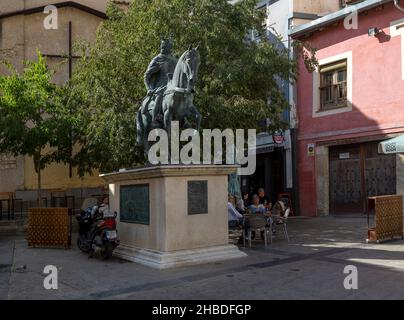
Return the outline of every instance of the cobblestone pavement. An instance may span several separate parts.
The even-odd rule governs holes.
[[[158,271],[138,264],[116,259],[105,261],[95,258],[89,259],[74,246],[71,250],[49,249],[34,249],[28,248],[25,240],[20,238],[0,237],[0,298],[17,299],[212,299],[386,299],[404,299],[404,241],[400,240],[377,244],[366,244],[366,218],[360,215],[348,217],[335,217],[304,219],[300,218],[290,219],[289,225],[290,243],[286,242],[279,231],[272,247],[265,249],[261,241],[254,241],[252,249],[240,248],[247,253],[248,257],[229,261]],[[58,269],[59,290],[45,290],[43,286],[44,275],[43,270],[46,265],[55,265]],[[343,269],[348,265],[355,265],[358,270],[358,290],[346,290],[343,285],[346,275]],[[27,265],[26,273],[12,272],[16,268]]]

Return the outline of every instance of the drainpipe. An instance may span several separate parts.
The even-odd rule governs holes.
[[[404,12],[404,8],[400,6],[400,0],[394,0],[394,3],[397,8],[401,11]]]

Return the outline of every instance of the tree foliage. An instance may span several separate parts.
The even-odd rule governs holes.
[[[196,86],[195,105],[202,114],[202,128],[223,128],[242,129],[259,128],[258,121],[264,119],[271,119],[269,130],[274,130],[286,127],[280,115],[288,106],[279,86],[279,79],[295,79],[298,65],[289,59],[289,52],[266,41],[254,42],[248,41],[247,35],[250,31],[261,29],[265,13],[256,9],[256,0],[245,0],[235,5],[229,4],[227,0],[138,0],[132,2],[127,12],[110,3],[107,12],[108,18],[99,29],[94,47],[86,49],[87,57],[83,59],[72,82],[70,102],[80,113],[80,119],[83,130],[83,147],[76,159],[81,171],[86,171],[95,165],[103,171],[115,170],[121,167],[129,167],[144,160],[142,151],[135,146],[135,114],[146,91],[143,81],[143,75],[151,59],[158,53],[161,39],[170,37],[174,39],[175,55],[180,56],[191,44],[200,46],[202,61]]]
[[[58,87],[52,83],[53,72],[47,68],[45,59],[38,52],[38,61],[25,61],[23,73],[19,73],[10,65],[8,65],[9,74],[0,76],[0,153],[10,153],[14,155],[25,155],[33,157],[36,172],[40,178],[40,173],[47,165],[53,162],[69,162],[71,154],[71,130],[70,111],[66,109],[66,104],[63,100],[66,95],[63,88]],[[40,190],[40,179],[37,184]]]

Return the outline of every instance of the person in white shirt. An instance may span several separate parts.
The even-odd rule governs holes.
[[[228,206],[227,204],[228,210],[228,217],[229,225],[230,227],[234,227],[240,224],[243,220],[244,219],[242,214],[239,213],[235,207],[234,202],[235,200],[233,196],[229,195],[228,198]]]
[[[92,218],[95,218],[95,215],[97,215],[101,218],[103,218],[105,216],[110,216],[109,205],[109,198],[108,196],[104,196],[102,199],[101,203],[99,206],[95,206],[92,208],[91,215]]]
[[[235,206],[238,212],[244,214],[246,209],[244,205],[244,202],[241,196],[242,195],[236,195],[235,200]]]
[[[103,216],[110,216],[109,205],[109,198],[106,196],[105,195],[99,208],[100,215],[101,213],[102,215]]]

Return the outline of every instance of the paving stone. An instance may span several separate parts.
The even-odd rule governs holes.
[[[25,239],[0,241],[0,296],[12,299],[238,299],[404,299],[404,241],[397,241],[378,245],[365,243],[366,233],[366,218],[362,216],[355,217],[332,217],[312,219],[291,219],[288,226],[291,242],[287,243],[279,232],[272,246],[265,249],[261,240],[253,241],[253,248],[240,248],[248,254],[247,258],[160,271],[136,264],[114,258],[108,262],[95,258],[91,259],[74,247],[70,250],[28,248]],[[47,265],[54,265],[58,268],[59,286],[58,290],[46,290],[43,286],[44,275],[43,268]],[[354,265],[358,268],[359,278],[359,290],[346,290],[343,285],[345,277],[344,268],[348,265]],[[10,272],[10,268],[27,264],[27,273]]]

